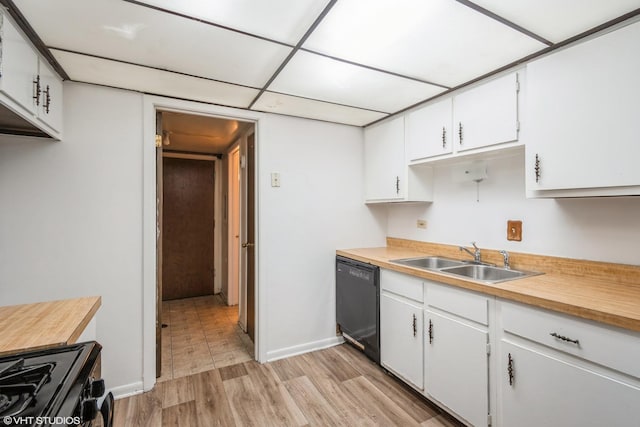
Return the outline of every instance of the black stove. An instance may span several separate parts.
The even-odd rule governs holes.
[[[39,351],[26,352],[8,356],[0,357],[0,425],[49,427],[50,426],[92,426],[96,420],[102,419],[103,425],[110,426],[112,421],[113,399],[111,393],[105,398],[101,409],[98,408],[98,399],[105,393],[105,383],[100,377],[100,358],[101,346],[95,342],[88,342]],[[102,417],[98,417],[101,411]]]

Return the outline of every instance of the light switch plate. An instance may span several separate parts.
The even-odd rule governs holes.
[[[273,173],[271,173],[271,186],[274,187],[280,187],[280,174],[275,172]]]

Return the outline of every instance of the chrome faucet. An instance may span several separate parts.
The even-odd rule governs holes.
[[[476,242],[471,242],[471,244],[474,248],[474,252],[473,252],[466,248],[462,246],[459,246],[460,251],[464,251],[474,257],[474,262],[479,263],[481,263],[481,254],[480,249],[476,246]]]
[[[508,270],[509,268],[510,270],[510,264],[509,255],[507,251],[503,250],[502,249],[499,253],[503,256],[504,260],[504,268]]]

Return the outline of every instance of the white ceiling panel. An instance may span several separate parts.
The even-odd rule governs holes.
[[[17,5],[47,46],[81,52],[134,63],[260,88],[271,76],[292,49],[284,46],[173,15],[117,0],[16,0]]]
[[[443,88],[345,63],[307,52],[299,51],[284,68],[269,88],[274,91],[289,94],[360,108],[389,113],[394,112],[442,92]]]
[[[363,126],[386,116],[387,114],[378,112],[349,107],[297,97],[270,92],[264,92],[251,109],[265,112],[269,112],[302,117],[357,126]]]
[[[62,51],[51,50],[55,57],[73,80],[110,86],[150,93],[231,106],[246,108],[259,92],[255,89],[247,88],[194,77],[96,58]]]
[[[306,31],[320,14],[329,0],[270,0],[266,1],[244,0],[197,0],[187,1],[165,0],[143,0],[142,2],[186,15],[196,17],[204,20],[293,45],[297,44]]]
[[[375,67],[449,86],[456,86],[546,47],[545,45],[505,25],[453,0],[368,0],[340,0],[333,8],[303,46],[311,50]]]
[[[476,4],[511,21],[528,30],[552,42],[556,43],[565,40],[640,7],[640,0],[632,0],[529,0],[507,1],[501,0],[473,0]]]

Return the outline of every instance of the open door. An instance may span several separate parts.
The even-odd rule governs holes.
[[[246,165],[247,169],[247,239],[242,245],[246,252],[246,283],[245,287],[246,291],[247,328],[247,332],[252,341],[254,341],[255,331],[255,134],[253,133],[248,136],[247,143],[247,161]]]
[[[163,191],[163,171],[162,167],[163,163],[162,132],[162,113],[156,112],[156,266],[157,270],[156,275],[156,377],[161,377],[162,343],[162,233]]]

